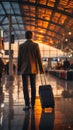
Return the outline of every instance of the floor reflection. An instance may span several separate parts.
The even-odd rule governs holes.
[[[8,120],[8,130],[11,130],[12,128],[11,129],[12,125],[11,123],[14,118],[14,114],[13,101],[13,92],[14,86],[13,85],[13,81],[12,81],[7,83],[10,83],[6,85],[9,85],[6,87],[9,87],[9,107]]]
[[[4,98],[3,87],[1,83],[0,84],[0,128],[2,126],[3,122],[3,116],[4,112],[3,114],[4,104]]]
[[[34,111],[26,111],[25,114],[24,121],[23,125],[22,130],[36,130],[35,122],[35,118]]]
[[[25,113],[24,121],[23,125],[22,130],[28,130],[29,129],[29,125],[30,113],[31,112],[27,111]]]
[[[0,85],[0,130],[61,130],[73,130],[73,81],[69,81],[61,80],[57,78],[53,77],[52,76],[47,74],[46,76],[47,84],[51,84],[53,90],[55,102],[55,108],[53,112],[49,111],[42,111],[39,95],[39,87],[41,83],[40,81],[40,77],[38,74],[37,79],[37,85],[36,90],[37,88],[36,98],[36,102],[34,111],[30,110],[25,112],[24,110],[23,112],[23,108],[25,104],[23,96],[22,85],[22,81],[21,76],[17,76],[14,81],[12,81],[2,80],[2,83]],[[31,92],[30,85],[29,88],[29,95]]]
[[[54,126],[54,120],[55,116],[54,118],[54,112],[46,112],[42,111],[41,118],[40,119],[39,130],[53,130]]]
[[[35,116],[34,111],[31,111],[31,129],[29,130],[36,130],[35,120]]]

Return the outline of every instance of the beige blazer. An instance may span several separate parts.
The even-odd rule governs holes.
[[[18,72],[20,72],[22,74],[37,74],[40,70],[40,73],[43,73],[43,67],[42,63],[41,58],[39,47],[37,43],[32,42],[32,40],[27,40],[27,41],[19,46],[18,55]]]

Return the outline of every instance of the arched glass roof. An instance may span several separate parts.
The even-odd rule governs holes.
[[[72,51],[73,49],[73,12],[73,0],[0,0],[0,29],[4,30],[4,40],[7,41],[9,40],[9,16],[11,13],[12,19],[12,33],[14,33],[16,41],[17,40],[24,39],[24,34],[26,30],[32,30],[34,34],[34,39],[36,42],[39,41],[41,43],[49,45],[55,47],[64,51]]]

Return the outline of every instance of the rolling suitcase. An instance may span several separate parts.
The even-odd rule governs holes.
[[[51,85],[50,84],[46,85],[46,81],[45,76],[44,74],[45,85],[43,85],[43,84],[39,86],[39,93],[41,105],[43,109],[45,108],[49,108],[50,107],[54,108],[55,102],[54,101],[54,97]],[[42,82],[42,78],[40,74],[41,80],[41,84]]]

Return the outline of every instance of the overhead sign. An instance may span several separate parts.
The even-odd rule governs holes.
[[[5,50],[5,55],[9,55],[9,50]],[[11,50],[12,55],[13,54],[13,50]]]

